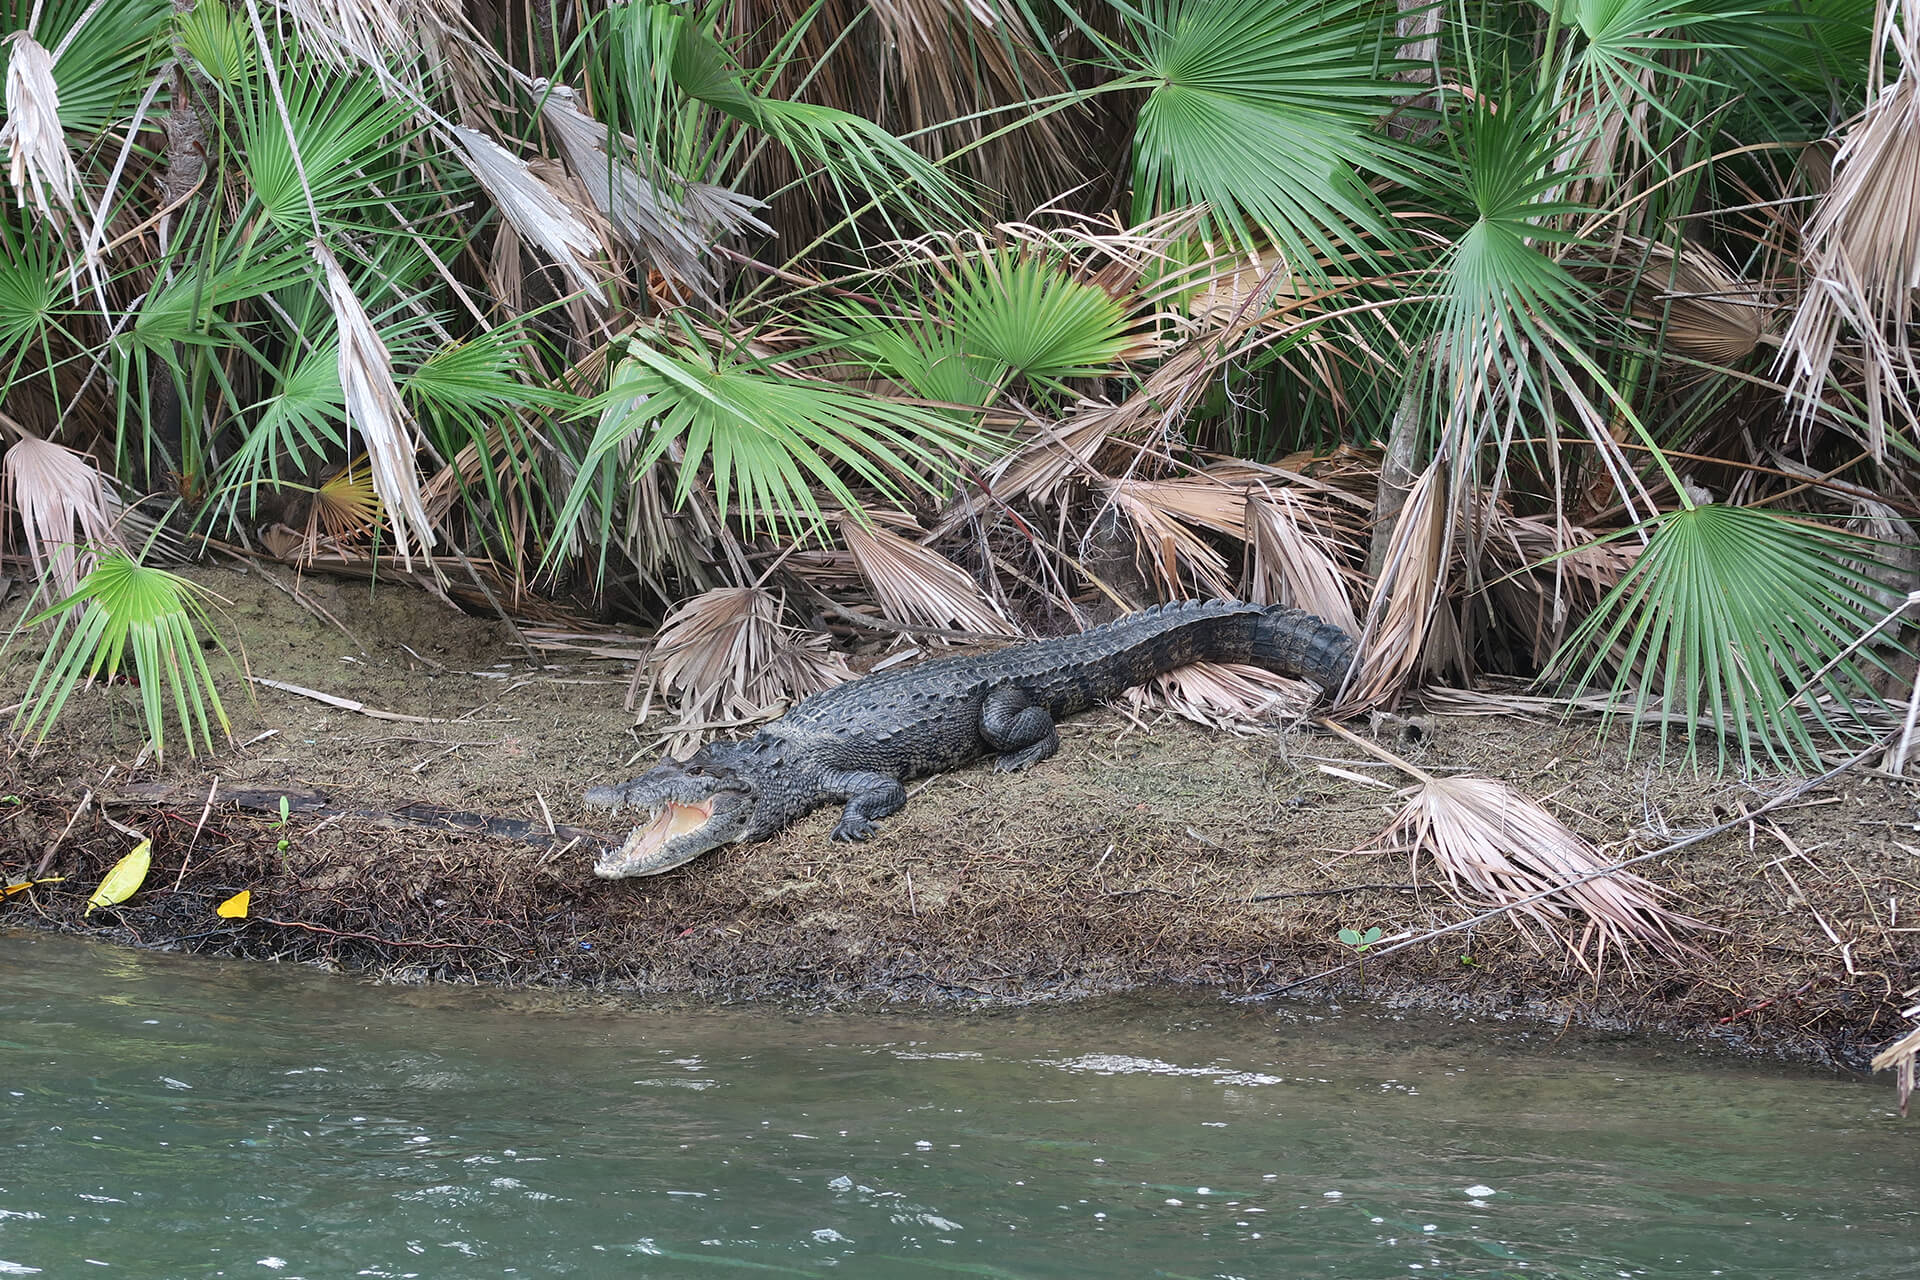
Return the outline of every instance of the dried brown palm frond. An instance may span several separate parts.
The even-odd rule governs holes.
[[[678,717],[665,731],[675,754],[716,730],[776,716],[788,703],[850,678],[843,656],[826,648],[825,637],[785,626],[781,620],[785,605],[780,595],[757,587],[720,587],[683,601],[665,618],[645,667],[648,677],[639,715],[646,719],[656,693],[664,693]]]
[[[1146,685],[1128,690],[1127,699],[1135,713],[1164,710],[1200,725],[1245,736],[1264,733],[1276,722],[1292,723],[1304,717],[1314,706],[1320,691],[1308,682],[1292,679],[1254,665],[1199,662],[1160,675]]]
[[[292,18],[303,48],[339,70],[362,74],[369,68],[388,75],[391,67],[415,65],[420,51],[420,30],[411,5],[396,3],[391,0],[279,0],[278,8]]]
[[[1875,1055],[1871,1062],[1871,1069],[1876,1072],[1889,1069],[1895,1069],[1898,1106],[1902,1116],[1906,1117],[1915,1082],[1916,1061],[1920,1059],[1920,1026]],[[1907,1016],[1914,1016],[1917,1011],[1909,1010]]]
[[[1384,706],[1398,698],[1422,667],[1433,622],[1448,580],[1448,515],[1446,459],[1438,455],[1418,477],[1402,508],[1378,576],[1353,675],[1340,705],[1354,711]]]
[[[1613,868],[1595,848],[1533,800],[1503,781],[1478,777],[1426,778],[1405,793],[1407,804],[1380,836],[1381,847],[1404,849],[1417,861],[1423,851],[1434,860],[1452,897],[1475,910],[1516,903],[1512,915],[1537,948],[1535,928],[1560,942],[1574,961],[1597,975],[1611,949],[1631,968],[1636,946],[1671,955],[1687,947],[1676,934],[1701,927],[1701,922],[1663,905],[1663,890],[1631,871]],[[1551,896],[1527,902],[1543,892]]]
[[[877,525],[865,526],[850,517],[842,517],[836,524],[860,572],[870,586],[886,617],[900,622],[993,635],[1019,635],[1019,631],[983,593],[974,579],[956,564],[928,548]]]
[[[1217,527],[1199,516],[1223,517],[1233,507],[1244,513],[1245,492],[1220,487],[1207,493],[1187,492],[1176,482],[1112,479],[1102,483],[1108,500],[1128,520],[1136,540],[1138,565],[1155,579],[1163,597],[1180,599],[1188,593],[1184,575],[1189,575],[1212,595],[1230,597],[1236,592],[1225,556],[1192,529],[1189,523]],[[1244,535],[1243,517],[1232,521]]]
[[[1018,221],[998,224],[997,236],[1054,252],[1075,264],[1077,277],[1117,297],[1139,291],[1144,280],[1152,279],[1152,286],[1137,298],[1141,310],[1157,310],[1174,297],[1184,294],[1221,267],[1219,259],[1192,264],[1174,257],[1168,250],[1177,242],[1183,242],[1205,214],[1202,208],[1178,208],[1128,227],[1114,214],[1098,217],[1048,207],[1046,225]]]
[[[1665,345],[1714,364],[1731,365],[1743,360],[1764,340],[1773,340],[1768,331],[1775,304],[1761,286],[1734,273],[1710,250],[1689,240],[1678,247],[1625,236],[1614,251],[1615,267],[1634,271],[1636,278],[1630,301],[1633,317],[1656,329]]]
[[[416,541],[422,558],[430,567],[437,535],[424,507],[415,457],[418,450],[412,419],[395,385],[390,355],[337,259],[324,243],[316,240],[311,250],[326,274],[328,299],[339,329],[339,373],[348,420],[365,443],[374,488],[391,520],[396,552],[410,570]]]
[[[1040,431],[995,466],[991,474],[991,490],[1004,502],[1027,499],[1043,506],[1056,506],[1071,494],[1078,483],[1099,475],[1094,460],[1111,441],[1124,440],[1137,446],[1144,437],[1174,430],[1204,393],[1215,370],[1217,352],[1200,343],[1182,345],[1144,379],[1139,389],[1119,403],[1081,401],[1060,424]]]
[[[1804,418],[1817,415],[1841,354],[1843,339],[1857,340],[1859,348],[1847,361],[1861,381],[1867,416],[1865,443],[1877,460],[1884,456],[1889,420],[1910,433],[1920,426],[1920,406],[1914,395],[1920,376],[1911,337],[1920,310],[1920,150],[1920,0],[1881,0],[1876,12],[1874,54],[1868,79],[1866,111],[1852,122],[1836,156],[1832,181],[1805,229],[1802,241],[1803,298],[1784,337],[1778,363],[1787,369],[1790,392]],[[1885,80],[1889,61],[1900,71],[1890,86]]]
[[[1596,545],[1596,534],[1585,528],[1545,517],[1519,517],[1491,504],[1482,506],[1478,523],[1483,570],[1492,576],[1486,590],[1520,635],[1531,637],[1531,656],[1535,664],[1544,664],[1574,626],[1631,570],[1645,544],[1623,539]]]
[[[1256,603],[1276,603],[1301,608],[1356,636],[1360,631],[1342,575],[1338,544],[1299,492],[1287,487],[1263,488],[1248,498],[1250,597]]]
[[[565,271],[583,297],[597,302],[603,299],[598,266],[606,251],[599,229],[605,222],[569,189],[552,186],[522,160],[479,131],[456,125],[450,130],[469,169],[519,236],[534,244]]]
[[[8,150],[8,176],[21,207],[35,207],[43,218],[59,227],[76,218],[75,197],[77,174],[59,117],[58,92],[53,70],[54,55],[24,29],[5,38],[13,45],[5,83],[6,119],[0,126],[0,146]]]
[[[572,89],[555,85],[541,101],[541,118],[554,132],[574,177],[582,184],[600,214],[671,283],[708,297],[718,289],[718,281],[709,265],[716,241],[741,230],[770,231],[755,215],[764,202],[726,188],[674,179],[682,194],[675,200],[624,161],[609,157],[607,127],[578,108]],[[633,139],[625,138],[625,154],[634,154]]]
[[[10,523],[5,518],[17,511],[24,530],[30,562],[60,600],[71,595],[91,566],[95,547],[126,549],[114,526],[119,504],[105,477],[85,454],[36,437],[24,434],[9,444],[0,460],[0,524]]]

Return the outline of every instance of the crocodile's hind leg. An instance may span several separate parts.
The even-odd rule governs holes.
[[[1017,771],[1049,758],[1058,751],[1059,741],[1056,726],[1045,708],[1035,704],[1022,689],[1004,685],[989,694],[982,707],[979,728],[980,737],[997,753],[994,768],[998,771]]]
[[[903,807],[907,798],[905,788],[896,778],[877,772],[852,772],[833,776],[825,781],[830,791],[845,796],[847,801],[841,817],[832,833],[832,839],[846,841],[865,841],[876,831],[875,820],[888,816]]]

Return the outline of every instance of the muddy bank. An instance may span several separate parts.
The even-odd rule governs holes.
[[[634,647],[630,639],[534,633],[536,664],[501,624],[470,619],[412,590],[214,567],[194,574],[226,598],[224,633],[240,641],[253,674],[357,701],[386,719],[227,679],[237,749],[137,766],[136,692],[123,686],[79,696],[51,743],[7,758],[0,786],[0,875],[67,877],[5,899],[0,923],[81,932],[130,943],[317,964],[398,981],[484,981],[681,997],[972,1002],[1066,997],[1159,983],[1240,995],[1267,993],[1340,960],[1339,928],[1434,929],[1470,913],[1413,875],[1405,857],[1368,848],[1393,810],[1393,793],[1341,774],[1399,781],[1346,743],[1308,730],[1243,740],[1169,720],[1142,726],[1111,710],[1063,725],[1061,755],[1023,776],[973,769],[935,778],[867,845],[830,844],[828,810],[763,844],[726,849],[658,879],[609,883],[592,877],[592,833],[617,839],[605,816],[579,804],[584,788],[643,768],[658,752],[621,707],[630,665],[588,652]],[[1609,965],[1596,981],[1502,919],[1369,964],[1364,995],[1457,1011],[1666,1032],[1690,1039],[1856,1066],[1904,1029],[1901,994],[1920,982],[1920,813],[1912,786],[1858,775],[1647,869],[1709,926],[1696,961]],[[1596,743],[1585,724],[1432,716],[1430,733],[1392,746],[1429,770],[1470,770],[1510,780],[1607,848],[1652,847],[1751,810],[1785,785],[1712,778]],[[83,914],[87,894],[134,841],[129,829],[154,842],[146,888],[124,906]],[[33,656],[21,652],[0,669],[0,705],[19,699]],[[1348,999],[1364,991],[1351,971],[1288,998]],[[252,890],[252,919],[223,921],[212,908],[241,889]],[[493,833],[452,828],[449,812],[499,818]],[[108,802],[72,816],[88,791]]]

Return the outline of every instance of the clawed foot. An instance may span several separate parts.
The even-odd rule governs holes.
[[[849,815],[841,818],[832,833],[831,839],[850,842],[864,842],[873,835],[877,828],[875,823],[865,818]]]

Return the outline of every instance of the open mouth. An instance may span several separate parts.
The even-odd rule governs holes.
[[[660,850],[668,841],[697,830],[712,819],[715,802],[711,798],[693,805],[669,800],[646,828],[638,833],[637,838],[629,837],[628,851],[635,854],[645,854]]]
[[[621,875],[645,874],[646,862],[663,852],[671,841],[701,829],[713,816],[715,801],[710,798],[691,804],[668,800],[647,826],[633,831],[617,854],[603,862],[597,870],[604,872],[617,867]]]

